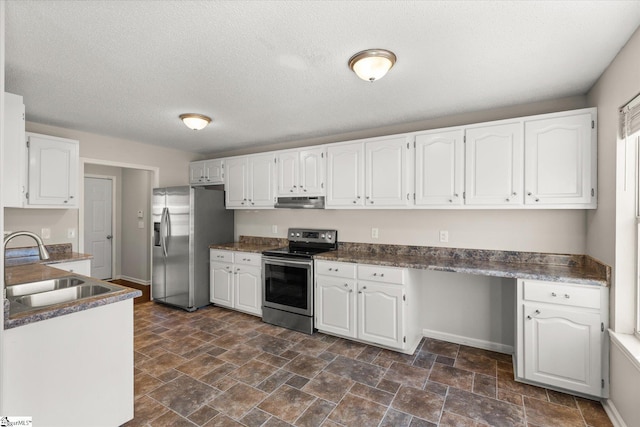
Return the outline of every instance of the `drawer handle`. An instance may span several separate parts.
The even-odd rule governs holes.
[[[540,310],[535,310],[535,314],[538,315],[536,314],[540,314]]]
[[[328,268],[329,272],[330,271],[334,270],[332,268]]]
[[[567,300],[568,298],[569,300],[570,296],[569,294],[565,294],[564,296]]]
[[[532,318],[532,316],[528,315],[527,318],[529,320],[533,319]]]
[[[552,297],[556,297],[558,295],[554,292],[552,292],[551,295]]]
[[[363,286],[362,288],[363,290],[366,289],[366,286]]]

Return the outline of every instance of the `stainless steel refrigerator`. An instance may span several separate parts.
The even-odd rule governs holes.
[[[209,304],[209,244],[232,242],[234,238],[234,211],[225,209],[223,186],[199,187],[182,186],[178,187],[157,188],[153,190],[153,201],[152,218],[154,226],[153,246],[152,297],[154,301],[182,308],[188,311],[192,311]]]

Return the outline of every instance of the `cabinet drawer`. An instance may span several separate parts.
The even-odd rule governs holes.
[[[225,262],[232,263],[233,261],[233,252],[224,250],[210,250],[210,261],[221,262]]]
[[[316,261],[316,274],[320,275],[338,277],[356,279],[356,264],[348,263],[337,262],[323,261]]]
[[[523,296],[525,300],[542,302],[597,309],[600,309],[600,288],[596,286],[580,285],[573,285],[561,283],[548,282],[524,281],[523,288]]]
[[[358,265],[358,279],[363,280],[381,282],[399,284],[405,284],[405,269],[391,267],[371,265]]]
[[[260,267],[261,265],[262,255],[258,253],[239,252],[235,252],[234,257],[235,263],[238,264],[256,266]]]
[[[91,276],[91,259],[84,259],[86,260],[72,261],[58,263],[48,264],[48,266],[56,268],[62,270],[87,276]]]

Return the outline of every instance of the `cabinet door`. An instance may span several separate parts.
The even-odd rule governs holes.
[[[28,176],[28,205],[44,205],[68,207],[77,207],[78,171],[79,155],[77,141],[69,140],[41,135],[31,134],[27,136],[28,140],[29,171]]]
[[[58,269],[91,277],[91,259],[84,259],[86,260],[71,261],[59,263],[48,264],[49,267],[59,268]]]
[[[362,143],[351,143],[328,147],[327,152],[328,161],[327,168],[328,173],[327,180],[327,194],[326,205],[330,207],[352,207],[364,205],[364,147]]]
[[[299,192],[298,183],[298,178],[299,174],[298,167],[299,164],[297,151],[281,152],[277,156],[277,174],[278,178],[277,180],[278,196],[293,196]]]
[[[404,341],[404,325],[403,286],[360,281],[358,285],[358,338],[374,343],[395,348],[402,348]]]
[[[234,303],[233,278],[234,277],[232,264],[226,263],[219,263],[211,262],[210,281],[210,301],[217,305],[233,308]]]
[[[416,194],[415,205],[435,205],[446,206],[463,204],[464,154],[464,129],[451,131],[416,135],[416,157],[415,180]]]
[[[525,203],[535,205],[564,204],[586,204],[591,202],[591,134],[591,113],[578,114],[580,115],[566,116],[525,122]]]
[[[406,138],[402,137],[393,139],[367,142],[365,146],[366,161],[365,165],[366,175],[366,195],[365,206],[405,206],[409,204],[407,157],[409,147]]]
[[[247,160],[246,156],[241,158],[234,158],[226,161],[227,171],[226,182],[225,187],[226,205],[228,208],[237,207],[244,207],[248,204],[247,189],[248,184],[247,179],[248,175]]]
[[[234,269],[235,307],[236,309],[262,316],[262,281],[261,268],[234,264]]]
[[[520,205],[523,201],[523,148],[522,123],[515,123],[466,129],[466,198],[465,203],[471,205]]]
[[[205,183],[205,178],[204,161],[199,161],[197,162],[191,162],[189,166],[189,180],[191,185],[201,185]]]
[[[599,313],[558,308],[535,304],[524,304],[523,314],[524,318],[524,363],[525,379],[592,395],[601,395],[601,354],[602,336]]]
[[[320,196],[325,195],[325,190],[324,185],[326,168],[325,159],[325,148],[319,148],[315,149],[310,149],[299,151],[299,189],[301,194],[309,196]]]
[[[355,338],[357,333],[355,325],[356,317],[355,280],[331,278],[320,276],[316,276],[316,328],[322,331],[336,334],[347,337]]]
[[[20,208],[24,206],[26,189],[26,178],[27,150],[25,142],[25,109],[22,96],[5,93],[4,130],[4,150],[2,160],[1,174],[2,184],[2,198],[4,207],[15,207]]]
[[[224,161],[221,159],[211,159],[203,162],[203,171],[205,179],[206,184],[216,185],[224,183]]]
[[[274,199],[275,187],[275,158],[274,154],[268,154],[266,155],[257,155],[248,157],[249,178],[248,196],[249,200],[249,207],[273,207],[275,203]]]

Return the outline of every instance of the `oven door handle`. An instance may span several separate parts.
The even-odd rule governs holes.
[[[267,264],[283,266],[301,266],[305,267],[313,265],[313,260],[304,261],[300,261],[286,260],[281,258],[263,257],[263,264]]]

